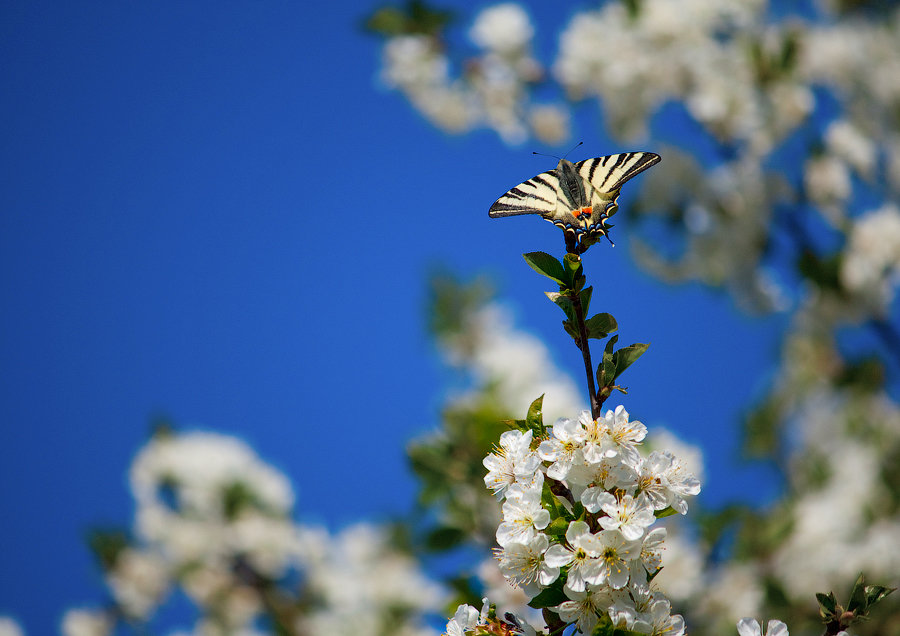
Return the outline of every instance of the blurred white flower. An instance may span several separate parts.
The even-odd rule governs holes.
[[[570,114],[567,108],[560,105],[547,105],[532,105],[529,114],[529,124],[536,138],[544,143],[551,145],[558,145],[569,139],[571,135],[570,126]]]
[[[880,208],[869,212],[856,219],[850,232],[840,271],[841,281],[846,288],[864,300],[877,313],[882,314],[893,299],[895,287],[900,283],[900,209],[895,203],[888,203]]]
[[[491,303],[476,312],[469,320],[461,335],[447,338],[442,341],[445,357],[453,364],[465,363],[471,368],[477,384],[495,383],[497,396],[502,407],[514,413],[525,413],[533,400],[544,393],[543,411],[545,420],[551,421],[563,414],[582,410],[583,399],[573,380],[553,363],[549,350],[539,338],[516,327],[510,311],[498,303]]]
[[[106,574],[109,585],[117,603],[129,617],[144,620],[154,611],[168,590],[171,583],[169,567],[160,554],[146,550],[142,551],[126,548],[117,555],[113,568]]]
[[[109,614],[101,610],[75,609],[69,609],[63,616],[61,627],[61,631],[64,636],[107,636],[112,633],[114,623]]]
[[[331,539],[324,531],[306,531],[301,542],[309,548],[301,550],[307,588],[320,603],[299,619],[298,629],[302,633],[342,636],[376,635],[394,612],[400,611],[412,618],[392,626],[398,634],[411,634],[421,628],[414,618],[425,612],[438,612],[445,598],[444,590],[426,578],[412,558],[392,548],[384,531],[370,524],[358,524],[347,528]]]
[[[529,46],[534,33],[529,17],[521,6],[515,3],[503,3],[485,9],[478,14],[470,31],[470,37],[477,45],[501,54],[514,54],[522,51]]]
[[[753,563],[728,563],[717,570],[706,574],[705,591],[698,600],[699,610],[704,615],[722,619],[734,625],[742,616],[759,614],[764,596],[762,578]]]
[[[294,502],[294,495],[290,483],[284,475],[260,461],[252,450],[243,442],[235,438],[209,432],[187,432],[176,436],[155,438],[143,448],[132,464],[130,473],[132,490],[139,506],[159,507],[164,510],[174,504],[180,512],[201,518],[222,519],[235,511],[226,510],[229,494],[247,498],[247,504],[280,515],[289,514]],[[169,501],[169,495],[173,495],[175,501]]]
[[[828,148],[835,156],[839,157],[852,167],[862,176],[869,177],[873,176],[877,155],[875,146],[872,140],[865,136],[859,128],[846,119],[833,121],[828,127],[825,133],[825,141]]]
[[[689,538],[682,532],[674,532],[667,530],[664,551],[664,567],[654,579],[654,584],[676,603],[684,603],[702,593],[708,583],[704,557],[696,541]]]
[[[17,622],[8,616],[0,616],[0,636],[24,636],[24,633]]]

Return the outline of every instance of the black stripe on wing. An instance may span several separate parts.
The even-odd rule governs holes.
[[[559,181],[555,171],[550,171],[542,173],[510,190],[496,201],[489,210],[489,217],[500,217],[527,214],[553,215],[557,208]]]
[[[588,181],[594,189],[600,192],[609,193],[615,192],[627,181],[636,175],[659,162],[661,158],[658,154],[647,152],[630,152],[589,159],[576,163],[575,167],[578,174]]]

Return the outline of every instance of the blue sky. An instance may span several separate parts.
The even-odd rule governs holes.
[[[404,462],[404,443],[435,426],[445,378],[424,327],[427,272],[439,263],[465,276],[490,273],[526,327],[548,340],[560,365],[577,375],[581,359],[559,328],[558,310],[541,294],[547,284],[523,263],[522,251],[560,251],[559,231],[536,218],[489,220],[486,209],[505,190],[555,163],[530,153],[537,145],[510,149],[488,131],[451,139],[421,120],[401,98],[377,82],[378,41],[361,33],[358,22],[376,3],[317,3],[315,12],[299,2],[59,3],[8,0],[0,9],[0,115],[4,123],[0,196],[0,420],[0,612],[15,616],[30,634],[54,633],[64,608],[102,601],[102,585],[82,538],[94,524],[131,522],[126,470],[156,415],[166,414],[182,427],[203,427],[243,437],[266,459],[290,475],[298,495],[298,518],[338,528],[359,518],[377,519],[409,509],[415,488]],[[650,341],[651,351],[628,372],[628,411],[650,425],[665,425],[707,449],[707,502],[772,492],[764,471],[735,464],[735,416],[761,388],[777,345],[778,319],[755,321],[742,317],[725,297],[691,286],[667,288],[635,270],[622,231],[615,249],[599,246],[585,257],[588,277],[606,271],[603,294],[595,294],[593,307],[616,315],[624,342]],[[577,159],[623,150],[588,123]],[[547,44],[565,17],[546,9],[537,19]]]

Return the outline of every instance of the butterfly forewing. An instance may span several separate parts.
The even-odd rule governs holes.
[[[512,189],[498,199],[491,207],[489,211],[489,217],[499,217],[526,214],[554,215],[560,198],[559,181],[555,170],[542,173]]]
[[[629,152],[584,160],[575,164],[575,168],[579,175],[589,182],[594,191],[591,197],[591,204],[603,203],[607,205],[615,202],[621,187],[625,182],[660,161],[659,155],[647,152]]]

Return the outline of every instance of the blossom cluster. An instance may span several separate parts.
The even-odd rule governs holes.
[[[652,528],[658,516],[687,511],[686,497],[698,494],[700,482],[687,470],[684,463],[668,451],[655,451],[645,457],[639,450],[647,429],[620,406],[595,420],[586,410],[576,419],[559,418],[548,435],[533,428],[502,433],[498,448],[484,459],[486,484],[502,502],[503,520],[496,531],[496,558],[506,579],[534,600],[556,592],[561,602],[544,605],[559,616],[560,620],[587,634],[601,621],[644,634],[682,635],[685,626],[681,616],[672,614],[670,603],[650,582],[660,570],[666,529]]]
[[[532,133],[548,143],[559,143],[568,138],[569,114],[559,106],[547,103],[529,104],[527,97],[530,87],[542,79],[544,71],[530,53],[534,29],[527,14],[517,3],[503,3],[484,10],[476,19],[469,33],[470,39],[479,49],[478,55],[466,61],[465,79],[454,79],[451,64],[441,44],[434,36],[418,33],[401,34],[388,39],[383,50],[383,80],[389,86],[403,92],[414,106],[435,125],[448,132],[461,133],[480,127],[492,128],[508,143],[521,143]]]
[[[421,572],[413,558],[392,546],[387,531],[371,524],[358,524],[333,535],[323,528],[296,523],[292,518],[294,491],[285,475],[263,461],[241,440],[224,435],[200,431],[158,434],[138,453],[130,469],[131,487],[137,505],[132,539],[101,556],[112,602],[101,607],[71,608],[63,618],[62,631],[66,636],[107,636],[115,632],[119,619],[138,625],[147,623],[177,589],[197,607],[200,617],[192,629],[173,633],[210,636],[239,633],[252,636],[261,621],[277,624],[286,633],[427,636],[433,633],[425,626],[424,613],[439,611],[444,591]]]

